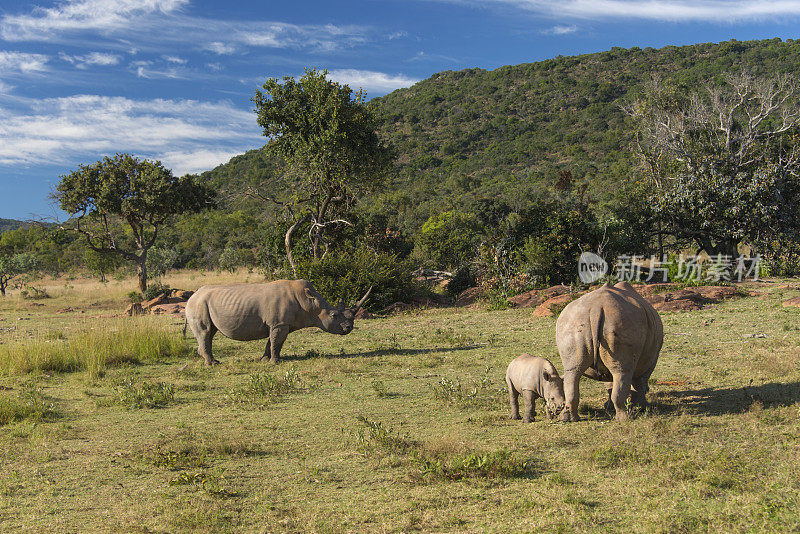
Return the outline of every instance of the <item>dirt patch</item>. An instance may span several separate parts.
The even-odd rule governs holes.
[[[782,306],[785,307],[800,307],[800,297],[796,297],[783,301]]]
[[[485,293],[483,289],[479,287],[473,287],[465,290],[458,295],[455,302],[455,306],[461,307],[466,306],[472,305],[477,301],[486,297]]]
[[[564,306],[574,299],[571,294],[567,293],[550,298],[535,308],[533,312],[532,316],[537,317],[544,317],[555,316],[556,312],[560,313]]]
[[[562,285],[557,285],[545,289],[537,290],[532,290],[507,299],[508,304],[516,308],[537,308],[551,299],[570,293],[570,286]]]

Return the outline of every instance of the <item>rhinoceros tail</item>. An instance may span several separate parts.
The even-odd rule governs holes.
[[[597,369],[599,357],[604,319],[604,311],[601,305],[598,312],[594,308],[590,314],[590,323],[592,347],[593,368]]]

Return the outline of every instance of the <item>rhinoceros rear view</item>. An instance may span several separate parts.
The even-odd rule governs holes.
[[[607,284],[568,304],[559,316],[556,326],[556,341],[564,369],[563,378],[567,409],[562,412],[561,419],[568,421],[579,421],[578,409],[579,399],[579,380],[582,375],[606,382],[610,397],[607,407],[615,409],[617,420],[627,419],[626,402],[632,389],[631,401],[635,404],[645,405],[649,379],[655,367],[663,341],[663,325],[657,311],[628,282],[621,282],[612,287]]]
[[[210,285],[199,288],[187,302],[186,311],[187,322],[198,342],[198,353],[204,358],[206,366],[220,363],[212,356],[212,340],[217,331],[234,340],[245,341],[268,338],[263,358],[273,363],[277,363],[284,341],[289,333],[303,328],[316,327],[330,333],[345,335],[352,331],[355,315],[365,302],[371,290],[351,308],[346,308],[342,302],[338,307],[331,307],[307,280],[280,280],[269,283],[257,284]]]

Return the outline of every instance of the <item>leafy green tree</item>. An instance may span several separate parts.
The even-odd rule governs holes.
[[[292,222],[285,235],[285,246],[288,261],[296,275],[296,266],[292,253],[292,237],[302,227],[308,227],[312,258],[317,261],[327,252],[329,243],[325,239],[326,229],[332,226],[351,223],[345,218],[359,196],[379,184],[390,163],[390,153],[376,134],[376,123],[365,103],[365,93],[360,90],[354,94],[350,87],[328,80],[326,70],[307,69],[302,78],[284,77],[282,82],[272,77],[255,93],[254,102],[259,124],[270,141],[266,147],[267,153],[285,161],[294,182],[276,195],[266,194],[258,184],[251,191],[281,206],[288,214]]]
[[[432,216],[427,220],[420,230],[417,241],[425,263],[434,267],[454,269],[471,260],[476,256],[481,234],[480,226],[475,215],[456,211],[447,211]]]
[[[699,89],[689,92],[654,79],[647,88],[643,97],[624,109],[636,122],[638,151],[655,188],[651,200],[667,232],[679,239],[691,240],[710,255],[738,256],[738,245],[744,241],[754,245],[768,236],[795,231],[798,218],[800,155],[797,138],[800,121],[800,86],[796,79],[784,75],[758,76],[743,70],[739,74],[723,76],[721,83],[708,82]]]
[[[98,276],[100,282],[106,282],[106,275],[112,272],[120,266],[121,261],[121,257],[114,255],[105,254],[97,252],[87,247],[84,251],[84,265],[90,272]]]
[[[71,218],[62,228],[83,234],[89,248],[98,253],[118,255],[136,265],[140,291],[147,289],[147,254],[156,242],[160,230],[174,215],[199,211],[214,204],[215,192],[197,182],[196,176],[176,177],[158,161],[141,160],[127,154],[118,154],[89,165],[81,165],[78,170],[63,176],[53,196],[60,208],[70,214]]]
[[[6,296],[6,290],[10,282],[19,276],[30,272],[36,269],[36,256],[30,253],[20,253],[16,254],[0,253],[0,295]]]

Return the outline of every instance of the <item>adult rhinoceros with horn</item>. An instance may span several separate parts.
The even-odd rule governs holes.
[[[188,301],[186,307],[186,320],[198,342],[198,352],[208,366],[219,363],[212,355],[212,340],[217,331],[234,340],[245,341],[268,338],[263,359],[277,363],[282,346],[288,334],[301,328],[317,327],[329,333],[345,335],[352,331],[355,316],[368,297],[372,288],[352,307],[346,308],[343,301],[338,307],[331,307],[308,280],[279,280],[262,284],[209,285],[199,288]]]

